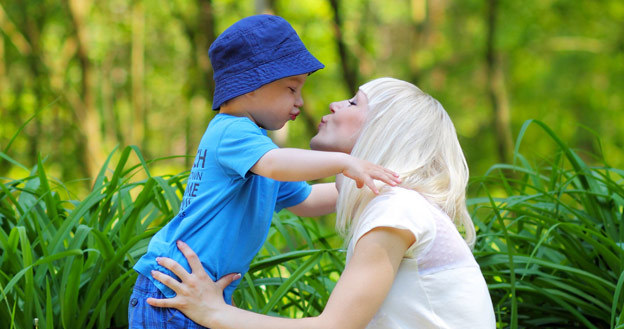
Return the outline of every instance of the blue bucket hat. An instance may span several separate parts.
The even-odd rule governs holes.
[[[283,18],[271,15],[255,15],[240,20],[224,31],[212,44],[208,50],[214,73],[215,89],[212,109],[217,111],[224,102],[257,89],[264,85],[286,77],[308,73],[324,68],[323,64],[308,51],[292,26]]]

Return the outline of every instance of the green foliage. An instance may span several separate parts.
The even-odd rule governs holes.
[[[136,259],[144,253],[150,237],[156,232],[155,227],[173,216],[179,207],[179,196],[182,192],[186,174],[166,177],[151,176],[146,163],[138,149],[130,147],[124,149],[114,171],[107,170],[108,159],[89,194],[81,200],[70,199],[71,192],[62,183],[53,181],[46,173],[41,159],[26,178],[0,182],[0,297],[0,318],[7,319],[17,328],[32,328],[34,318],[40,319],[38,328],[98,328],[121,327],[127,324],[127,308],[130,291],[136,277],[135,272],[130,270]],[[125,168],[132,150],[140,160],[139,164]],[[138,172],[148,175],[146,179],[131,181]],[[0,153],[1,158],[11,160],[6,154]]]
[[[623,328],[624,321],[624,171],[604,165],[590,167],[588,157],[568,147],[541,121],[528,121],[522,127],[517,143],[514,165],[496,164],[484,177],[474,180],[472,185],[483,195],[469,200],[479,235],[475,255],[485,276],[493,299],[499,327],[504,328]],[[39,318],[38,328],[121,328],[127,325],[127,304],[136,275],[130,268],[144,252],[151,235],[178,210],[188,173],[171,176],[153,176],[137,147],[128,147],[121,152],[114,168],[108,169],[114,154],[109,156],[89,193],[80,200],[61,182],[55,180],[45,171],[42,159],[30,170],[1,151],[0,159],[29,172],[27,177],[18,179],[0,178],[0,319],[14,328],[32,328],[33,318]],[[262,313],[290,317],[314,316],[321,312],[344,266],[344,253],[333,245],[334,234],[326,234],[314,219],[300,218],[284,212],[275,216],[266,242],[233,297],[239,307]],[[551,156],[534,160],[520,153],[520,145],[532,123],[540,127],[560,151]],[[138,158],[138,165],[129,164],[132,153]]]
[[[269,237],[261,252],[252,263],[249,271],[236,291],[234,297],[235,304],[239,307],[256,311],[260,313],[292,317],[314,316],[321,313],[338,278],[344,267],[344,257],[340,250],[332,248],[327,240],[327,236],[322,235],[315,220],[311,219],[303,219],[282,211],[281,216],[275,216],[269,233]]]
[[[518,138],[514,165],[494,165],[485,177],[477,181],[485,193],[485,197],[471,199],[469,203],[474,206],[474,218],[480,234],[475,253],[489,286],[500,326],[514,328],[564,328],[568,327],[613,328],[624,325],[624,203],[624,171],[606,166],[590,166],[575,151],[564,144],[548,126],[538,121],[526,121]],[[518,150],[526,131],[532,123],[538,125],[560,150],[538,164],[532,163]]]
[[[0,181],[0,319],[16,328],[31,328],[36,317],[40,328],[122,328],[127,326],[127,305],[136,276],[131,266],[145,253],[150,236],[178,211],[188,173],[164,177],[151,175],[147,165],[137,147],[127,147],[123,151],[113,171],[106,169],[113,155],[109,157],[89,194],[83,200],[72,200],[70,190],[60,182],[53,181],[45,171],[41,160],[24,179]],[[285,212],[274,219],[267,241],[235,295],[235,301],[239,306],[259,312],[292,316],[316,315],[321,312],[344,265],[342,253],[330,246],[315,220],[299,218]],[[1,151],[0,157],[23,169],[27,169]],[[132,151],[139,158],[139,165],[128,165]]]

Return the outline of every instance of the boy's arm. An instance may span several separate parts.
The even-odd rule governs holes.
[[[308,181],[333,176],[340,173],[356,181],[356,185],[360,189],[365,183],[373,192],[378,193],[373,181],[375,179],[393,186],[401,182],[396,174],[389,170],[364,160],[358,159],[347,154],[339,152],[329,152],[288,148],[280,148],[271,150],[262,156],[250,170],[255,174],[281,181]]]
[[[335,183],[324,183],[320,184],[316,184],[312,185],[312,189],[308,197],[302,202],[294,206],[286,208],[297,216],[308,217],[313,217],[320,216],[332,213],[336,211],[335,207],[338,194]]]

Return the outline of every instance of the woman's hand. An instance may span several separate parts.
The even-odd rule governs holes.
[[[229,274],[221,278],[215,283],[205,271],[194,251],[187,244],[178,240],[177,245],[179,249],[185,256],[191,268],[192,273],[188,273],[181,265],[172,259],[163,257],[155,259],[160,265],[170,270],[182,280],[180,282],[163,273],[156,271],[152,271],[152,276],[157,280],[173,290],[177,294],[174,298],[162,299],[148,298],[147,303],[155,307],[175,308],[181,311],[189,318],[202,325],[207,325],[211,321],[210,317],[216,313],[220,308],[228,306],[223,299],[223,290],[234,281],[240,278],[240,274]]]

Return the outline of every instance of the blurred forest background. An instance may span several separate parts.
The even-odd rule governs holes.
[[[322,115],[327,114],[329,102],[350,97],[361,84],[375,77],[388,76],[408,80],[439,99],[453,118],[473,175],[482,175],[494,162],[511,162],[514,140],[523,121],[532,118],[542,120],[570,145],[593,154],[603,154],[610,166],[622,168],[624,161],[624,135],[622,110],[624,103],[624,2],[620,0],[590,1],[552,0],[503,1],[493,0],[280,0],[105,0],[0,0],[0,149],[21,164],[34,165],[41,154],[49,174],[63,181],[78,180],[74,188],[87,190],[98,171],[115,146],[137,145],[148,159],[179,155],[193,155],[213,112],[210,105],[214,86],[207,50],[217,35],[238,19],[258,13],[276,13],[291,22],[313,54],[327,66],[310,77],[304,89],[304,114],[272,136],[281,145],[307,148]],[[180,157],[159,164],[155,172],[174,174],[189,169],[191,158]],[[528,133],[522,144],[538,154],[550,154],[553,143],[541,143],[542,135]],[[0,161],[0,177],[15,177],[29,174],[7,161]]]

